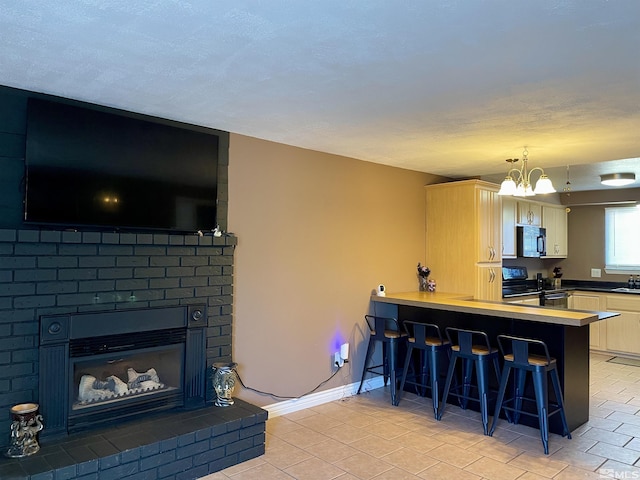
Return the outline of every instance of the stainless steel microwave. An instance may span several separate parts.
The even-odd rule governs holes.
[[[546,255],[546,230],[547,229],[533,226],[517,226],[517,257],[540,257]]]

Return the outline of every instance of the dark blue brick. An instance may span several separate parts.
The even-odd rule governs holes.
[[[0,285],[0,296],[7,296],[28,295],[33,295],[36,291],[36,283],[12,283],[10,284],[4,283]]]
[[[56,282],[44,282],[38,283],[36,291],[38,295],[39,294],[45,295],[48,294],[71,293],[76,293],[78,290],[78,282],[70,282],[58,281]]]
[[[177,278],[154,278],[149,280],[149,288],[178,288],[181,284],[181,279]]]
[[[140,244],[144,244],[149,245],[153,243],[153,235],[151,234],[137,234],[137,243]]]
[[[140,463],[140,470],[146,470],[164,465],[173,462],[176,458],[176,451],[174,446],[173,448],[158,454],[149,456],[141,459],[139,463]]]
[[[130,268],[101,268],[98,272],[98,279],[116,279],[133,278],[133,270]]]
[[[163,440],[160,445],[160,450],[161,452],[165,452],[171,450],[175,450],[178,446],[177,439],[176,437],[165,440]]]
[[[158,467],[158,474],[161,479],[170,475],[174,475],[181,472],[185,471],[193,467],[193,462],[191,457],[178,460],[169,464]]]
[[[141,457],[148,457],[159,453],[160,451],[160,444],[161,443],[158,442],[143,446],[142,445],[140,455],[141,453]]]
[[[17,242],[39,242],[40,240],[39,230],[19,230],[17,233]]]
[[[97,245],[77,244],[63,244],[59,246],[59,254],[68,256],[71,255],[83,256],[96,255],[97,253]]]
[[[227,455],[234,454],[254,447],[252,438],[247,438],[242,440],[241,440],[226,445],[225,451]]]
[[[96,244],[101,242],[101,234],[98,232],[83,232],[82,237],[82,243],[87,244]]]
[[[115,266],[116,258],[115,256],[97,256],[93,257],[83,257],[79,259],[78,265],[83,268],[88,268],[86,267],[95,268],[106,268]]]
[[[220,447],[218,448],[210,449],[206,451],[196,455],[194,455],[193,460],[194,465],[208,464],[209,463],[217,460],[225,456],[225,447]]]
[[[14,254],[17,255],[24,256],[29,255],[33,256],[44,255],[54,255],[57,253],[56,248],[56,244],[42,243],[36,244],[16,244],[14,248]]]
[[[209,474],[208,465],[200,465],[183,472],[178,473],[174,476],[176,480],[191,480],[200,478],[205,476]]]
[[[150,256],[149,259],[149,266],[154,267],[176,267],[180,265],[180,257],[174,256]]]
[[[62,242],[65,243],[81,243],[82,241],[82,233],[80,232],[72,232],[64,231],[66,232],[62,232]]]
[[[119,244],[120,242],[120,235],[117,233],[103,233],[102,236],[102,243],[109,244]]]
[[[135,255],[148,256],[166,256],[166,247],[150,246],[135,246]]]
[[[84,475],[97,472],[99,468],[99,464],[97,459],[95,459],[78,464],[77,469],[79,475]]]
[[[32,281],[30,282],[48,281],[57,280],[57,269],[30,269],[28,270],[16,270],[14,280],[17,282],[23,282]]]
[[[99,245],[98,250],[99,255],[104,255],[123,256],[132,255],[134,251],[134,247],[127,245]]]
[[[60,468],[55,470],[55,480],[70,480],[76,478],[77,475],[76,470],[76,465],[72,465]]]
[[[58,279],[62,281],[75,280],[92,280],[97,279],[97,270],[94,268],[70,268],[58,270]]]
[[[88,474],[80,476],[77,477],[77,480],[99,480],[99,474],[97,473],[92,473]]]
[[[101,458],[99,461],[100,470],[104,470],[107,469],[112,468],[121,464],[121,457],[119,453],[117,454],[109,455]]]
[[[16,230],[10,229],[0,229],[0,242],[15,242],[17,238],[17,234]]]
[[[193,456],[197,454],[203,453],[209,449],[209,439],[198,442],[182,447],[178,448],[177,453],[177,458],[179,459]]]
[[[121,455],[122,464],[123,463],[128,463],[140,459],[141,453],[141,449],[139,448],[131,448],[133,449],[123,451]]]
[[[99,476],[100,480],[119,480],[127,478],[131,475],[136,474],[139,470],[139,466],[137,462],[133,462],[108,469],[101,469]]]
[[[114,290],[116,282],[115,280],[93,280],[89,281],[84,281],[79,283],[79,293],[90,292],[104,292]]]
[[[135,278],[156,278],[165,277],[165,269],[161,267],[148,267],[146,268],[135,268]]]
[[[166,267],[166,277],[180,277],[193,276],[195,271],[194,267]]]
[[[39,257],[37,262],[38,268],[76,268],[78,265],[78,258],[70,256],[65,257],[55,256],[48,256],[46,257]]]
[[[116,257],[116,266],[121,267],[145,267],[149,266],[149,258],[140,256],[130,256],[126,257]]]
[[[154,234],[153,237],[153,243],[157,245],[166,245],[168,244],[169,236],[165,234]]]
[[[30,480],[54,480],[54,474],[53,470],[48,472],[44,472],[36,474],[31,475]]]

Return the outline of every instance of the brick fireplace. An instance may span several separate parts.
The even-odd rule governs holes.
[[[0,233],[0,440],[0,445],[9,444],[10,408],[14,403],[39,402],[40,366],[39,361],[40,319],[93,312],[146,311],[161,307],[185,307],[203,305],[207,309],[202,330],[205,365],[231,361],[233,254],[237,239],[233,236],[212,236],[2,229]],[[0,459],[0,479],[83,478],[84,472],[92,472],[93,478],[110,478],[95,473],[127,464],[129,473],[147,471],[139,478],[194,478],[263,453],[265,412],[241,401],[234,411],[210,406],[214,396],[210,376],[205,376],[205,401],[208,405],[190,416],[201,416],[201,423],[190,425],[180,415],[189,415],[189,411],[162,412],[162,424],[175,426],[150,435],[154,423],[140,419],[132,437],[119,448],[113,441],[102,454],[99,447],[73,458],[68,440],[61,440],[63,447],[49,442],[43,434],[42,451],[22,461]],[[52,448],[63,448],[70,460],[58,465],[52,459],[46,467],[39,465]],[[103,429],[91,434],[103,440],[114,434]],[[115,478],[128,478],[121,469]],[[126,461],[129,456],[135,457],[135,466]],[[219,443],[226,437],[231,448]],[[153,457],[157,463],[142,460]],[[64,472],[54,477],[52,472]]]

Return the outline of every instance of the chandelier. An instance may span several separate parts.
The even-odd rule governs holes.
[[[528,152],[525,146],[522,163],[520,169],[513,167],[514,163],[520,161],[517,159],[509,159],[505,160],[512,165],[500,187],[499,195],[510,195],[520,197],[533,196],[537,194],[544,194],[556,192],[551,181],[542,168],[536,167],[529,170],[528,165]],[[537,171],[541,172],[534,188],[532,188],[531,181],[531,174]]]

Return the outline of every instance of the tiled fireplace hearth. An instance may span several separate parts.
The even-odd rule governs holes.
[[[238,400],[234,406],[225,408],[211,406],[214,398],[208,366],[214,363],[231,361],[232,292],[234,237],[5,229],[0,231],[0,446],[9,445],[10,406],[20,403],[40,402],[39,385],[47,383],[40,378],[40,319],[83,317],[91,312],[149,312],[164,308],[189,312],[202,305],[206,318],[192,326],[204,356],[204,407],[200,390],[199,409],[175,408],[159,412],[149,411],[133,418],[67,434],[47,431],[47,414],[44,415],[45,430],[41,433],[41,451],[25,459],[0,459],[0,479],[60,480],[65,479],[192,479],[257,456],[264,452],[264,430],[266,411]],[[191,334],[185,325],[185,339]]]

